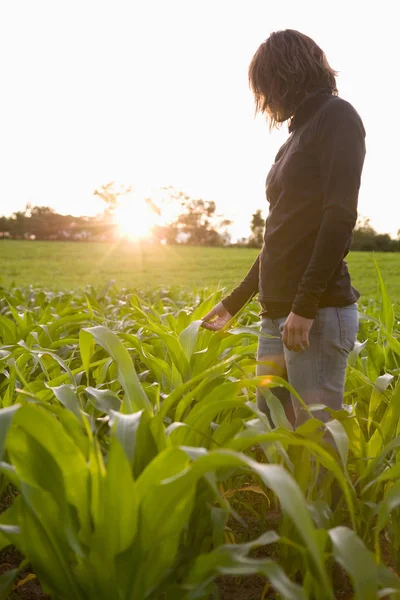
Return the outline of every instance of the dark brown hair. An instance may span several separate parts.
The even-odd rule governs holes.
[[[333,94],[337,94],[336,82],[335,77],[337,73],[330,66],[323,51],[311,38],[295,30],[288,29],[272,33],[260,46],[256,52],[249,66],[249,83],[255,97],[256,113],[266,113],[270,121],[270,128],[275,127],[293,116],[297,107],[306,95],[319,89],[329,90]]]

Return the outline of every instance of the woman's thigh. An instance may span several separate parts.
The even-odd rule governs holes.
[[[256,375],[275,375],[283,377],[286,376],[286,370],[284,350],[281,333],[279,329],[277,321],[267,318],[263,318],[261,325],[261,332],[272,337],[260,337],[259,340],[257,355],[257,361],[263,361],[263,364],[257,364],[256,371]],[[290,395],[286,388],[270,388],[270,391],[285,405],[291,401]],[[264,413],[269,414],[269,413],[261,386],[257,390],[257,405]]]
[[[290,351],[284,348],[284,352],[288,381],[307,405],[322,404],[334,410],[339,410],[342,406],[347,363],[349,355],[354,346],[358,330],[358,308],[356,303],[345,307],[329,307],[319,309],[310,331],[310,344],[309,348],[301,352]],[[292,397],[296,418],[296,426],[308,419],[307,413],[296,398]],[[328,411],[318,410],[312,413],[317,418],[325,422],[330,419]],[[282,333],[285,319],[280,319],[279,328]]]

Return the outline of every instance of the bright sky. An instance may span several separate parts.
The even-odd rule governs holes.
[[[370,217],[375,228],[395,234],[400,227],[400,208],[398,187],[399,157],[394,141],[400,132],[398,113],[398,25],[394,1],[337,0],[327,3],[320,0],[286,0],[285,4],[262,0],[32,0],[1,1],[0,6],[0,67],[1,83],[0,134],[0,213],[9,214],[29,203],[52,206],[62,213],[93,214],[103,209],[103,203],[91,194],[96,187],[113,180],[118,184],[134,184],[147,191],[149,187],[172,185],[193,195],[216,201],[219,211],[235,221],[233,235],[247,235],[252,212],[259,207],[267,214],[263,182],[278,149],[287,136],[287,128],[270,134],[263,118],[253,119],[253,100],[247,84],[247,66],[260,43],[274,30],[293,27],[311,36],[324,50],[332,67],[341,72],[338,80],[339,94],[354,105],[363,119],[367,132],[367,154],[359,203],[359,214]]]

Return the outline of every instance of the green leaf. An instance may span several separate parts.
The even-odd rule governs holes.
[[[343,491],[352,521],[353,526],[356,526],[355,514],[353,498],[354,492],[347,477],[343,473],[334,457],[318,443],[312,440],[300,437],[295,433],[285,430],[276,430],[266,433],[254,433],[250,430],[241,433],[228,443],[227,446],[236,450],[243,450],[257,444],[272,442],[279,442],[290,445],[302,447],[307,449],[318,458],[322,465],[333,473]]]
[[[74,414],[77,418],[79,422],[82,422],[82,417],[81,406],[77,395],[74,389],[71,385],[63,384],[60,386],[50,387],[47,383],[46,387],[52,391],[59,402]]]
[[[391,512],[400,506],[400,481],[398,481],[389,489],[384,498],[380,503],[378,507],[378,518],[375,530],[375,551],[379,559],[380,557],[380,533],[388,522]]]
[[[372,457],[369,462],[367,467],[360,477],[361,480],[367,479],[383,464],[388,454],[394,450],[400,447],[400,436],[397,436],[385,445],[380,453],[376,457]]]
[[[64,528],[59,526],[62,522],[65,526],[65,515],[51,494],[39,488],[26,485],[21,489],[25,499],[21,504],[21,535],[24,540],[24,546],[34,571],[42,583],[52,591],[51,595],[57,597],[70,597],[79,600],[85,600],[85,596],[80,589],[71,567],[68,557],[72,552]]]
[[[383,327],[381,327],[382,331],[385,335],[387,339],[390,349],[398,356],[400,356],[400,342],[388,331]]]
[[[69,503],[76,507],[82,523],[88,524],[88,507],[84,497],[81,492],[81,486],[86,486],[88,474],[86,463],[86,458],[76,443],[66,432],[61,422],[44,408],[31,404],[26,404],[15,415],[14,425],[18,428],[18,436],[13,430],[7,441],[7,446],[14,466],[21,481],[33,486],[39,485],[57,498],[57,502],[61,503],[64,493]],[[47,471],[43,464],[45,460],[48,464]],[[37,458],[40,452],[42,459]]]
[[[379,598],[384,598],[390,594],[397,593],[397,596],[400,592],[400,579],[398,575],[393,571],[381,563],[377,565],[378,576],[378,580],[379,586],[383,588],[379,593]]]
[[[393,375],[387,373],[376,378],[371,396],[369,404],[368,419],[368,430],[369,432],[376,411],[381,401],[383,395],[385,391],[393,380]]]
[[[149,400],[141,385],[137,375],[131,358],[127,350],[115,334],[104,326],[97,326],[90,328],[81,330],[80,335],[81,353],[83,347],[83,353],[82,360],[88,369],[88,349],[89,345],[88,340],[92,335],[98,345],[103,347],[116,363],[118,370],[118,377],[125,392],[125,398],[124,405],[127,412],[131,413],[142,409],[151,410],[151,405]]]
[[[111,411],[119,411],[121,407],[121,401],[115,393],[110,390],[106,390],[98,389],[91,386],[84,389],[90,401],[98,410],[107,414]]]
[[[4,572],[0,575],[0,600],[6,600],[13,589],[14,583],[19,573],[19,568],[15,568]]]
[[[89,592],[89,579],[93,578],[94,593],[92,597],[109,598],[120,597],[117,590],[120,578],[118,570],[118,557],[129,549],[133,543],[137,534],[139,504],[131,469],[123,449],[118,440],[114,437],[111,442],[108,460],[106,477],[102,480],[100,509],[96,519],[93,533],[90,540],[90,551],[86,560],[89,566],[84,582],[86,587]],[[123,489],[123,494],[117,491]]]
[[[198,333],[198,332],[202,322],[201,320],[197,320],[190,323],[188,327],[181,332],[179,339],[186,357],[189,362],[195,349]]]
[[[135,452],[137,431],[144,411],[139,411],[135,413],[128,415],[117,412],[113,410],[110,410],[111,417],[110,426],[115,426],[115,434],[121,445],[130,464],[133,465],[133,463]]]
[[[140,505],[139,521],[140,525],[140,537],[136,551],[135,569],[131,569],[130,581],[131,589],[128,581],[126,589],[130,589],[131,598],[144,598],[150,596],[149,592],[157,586],[163,587],[162,583],[175,562],[182,534],[186,528],[194,506],[197,476],[189,480],[185,475],[189,462],[187,454],[178,448],[170,448],[157,455],[137,479],[136,488]],[[164,479],[180,475],[183,475],[169,484],[164,484]],[[131,559],[126,564],[133,564]]]
[[[280,538],[274,532],[269,531],[250,543],[244,544],[228,544],[220,547],[207,554],[199,556],[195,562],[184,584],[195,589],[188,594],[188,600],[204,598],[210,583],[214,578],[216,573],[238,577],[256,575],[264,575],[271,583],[284,600],[306,600],[306,594],[300,586],[292,582],[279,565],[270,559],[259,559],[249,558],[248,554],[252,551],[267,544],[274,543]]]
[[[89,335],[82,330],[81,329],[79,337],[79,345],[81,358],[83,367],[86,373],[87,383],[89,383],[90,379],[90,362],[93,351],[94,345],[94,340],[92,335]]]
[[[360,353],[365,349],[368,343],[368,340],[366,340],[362,343],[356,340],[354,347],[354,348],[350,354],[349,357],[348,361],[348,365],[352,367],[355,367],[358,358]]]
[[[22,542],[20,534],[20,528],[18,525],[19,508],[21,500],[21,496],[17,496],[9,507],[0,514],[0,551],[11,544],[15,545],[20,551]]]
[[[174,389],[162,403],[160,414],[164,418],[177,402],[197,384],[205,379],[211,380],[219,377],[234,360],[236,357],[234,356],[219,362],[217,365],[214,365],[208,369],[181,384],[178,388]]]
[[[227,450],[216,450],[209,453],[200,448],[185,448],[189,456],[195,461],[192,470],[192,477],[198,477],[208,472],[224,468],[246,466],[251,468],[254,473],[258,475],[262,482],[276,494],[280,502],[282,509],[290,518],[307,548],[321,583],[328,591],[330,587],[324,565],[323,554],[320,550],[316,531],[306,506],[305,500],[298,485],[285,469],[281,466],[260,464],[248,458],[244,455]],[[333,599],[333,594],[329,592],[328,597]]]
[[[18,341],[17,336],[17,327],[13,321],[0,314],[0,338],[2,339],[3,345],[16,343]]]
[[[385,328],[390,334],[393,332],[393,328],[395,320],[395,315],[394,310],[388,291],[377,262],[375,254],[374,253],[374,258],[375,266],[377,271],[379,282],[379,286],[381,298],[381,311],[380,318]]]
[[[74,385],[76,384],[74,376],[66,362],[59,357],[58,354],[47,349],[32,349],[28,347],[24,341],[19,341],[19,346],[23,347],[27,352],[33,356],[37,357],[39,361],[42,366],[43,371],[47,376],[47,371],[42,359],[43,355],[47,355],[51,357],[63,370],[65,370],[72,384]]]
[[[15,405],[5,408],[0,409],[0,460],[2,460],[7,435],[15,413],[19,410],[20,406],[19,404],[15,404]]]
[[[377,596],[377,569],[373,554],[367,549],[356,533],[347,527],[340,526],[332,529],[328,532],[332,542],[334,558],[347,572],[350,576],[353,584],[355,593],[354,600],[376,600]]]
[[[218,303],[218,293],[213,293],[210,295],[197,306],[193,313],[192,318],[196,320],[201,319]]]
[[[341,422],[335,419],[326,423],[325,427],[331,434],[333,438],[342,462],[343,468],[346,469],[347,467],[349,444],[349,440],[346,432]]]
[[[272,420],[275,427],[291,430],[292,432],[293,428],[288,420],[282,403],[272,392],[268,387],[263,387],[265,388],[260,388],[261,393],[263,394],[271,415]]]

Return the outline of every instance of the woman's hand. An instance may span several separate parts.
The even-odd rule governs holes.
[[[283,333],[283,342],[287,349],[296,352],[302,351],[309,347],[309,333],[313,323],[313,319],[309,319],[295,314],[296,313],[291,312],[286,320]]]
[[[232,319],[232,315],[227,311],[221,301],[202,319],[202,327],[211,330],[216,331],[220,330]]]

